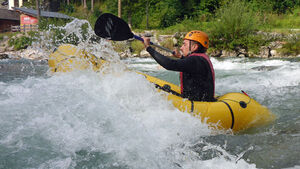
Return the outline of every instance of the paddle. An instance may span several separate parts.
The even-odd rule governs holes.
[[[131,39],[133,38],[138,40],[143,41],[143,38],[133,34],[130,28],[126,22],[122,19],[112,14],[108,13],[104,13],[97,19],[94,30],[96,35],[103,38],[116,41],[121,41]],[[171,50],[167,48],[158,45],[152,42],[150,42],[150,44],[161,49],[171,53],[173,54],[175,53]]]

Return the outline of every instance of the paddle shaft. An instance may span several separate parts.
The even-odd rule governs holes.
[[[173,51],[169,49],[156,44],[152,42],[150,42],[150,45],[152,45],[166,51],[171,53],[174,54],[174,51]],[[136,35],[134,35],[134,38],[143,42],[144,42],[143,38],[140,37]]]

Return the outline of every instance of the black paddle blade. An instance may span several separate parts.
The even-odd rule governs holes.
[[[120,41],[127,40],[133,38],[134,34],[131,31],[128,25],[125,21],[118,17],[114,15],[109,13],[104,13],[106,14],[103,14],[97,19],[94,30],[96,35],[103,38],[112,40],[116,41]]]

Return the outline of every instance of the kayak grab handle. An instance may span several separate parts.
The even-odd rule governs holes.
[[[242,93],[249,97],[250,97],[247,93],[242,90],[241,91]]]

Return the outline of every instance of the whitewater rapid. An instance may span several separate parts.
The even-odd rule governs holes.
[[[48,77],[30,77],[20,82],[14,83],[0,83],[1,101],[0,127],[2,128],[0,140],[2,155],[1,159],[6,161],[7,166],[11,168],[18,168],[22,166],[37,168],[69,168],[78,167],[80,161],[90,157],[94,153],[100,158],[105,158],[104,164],[89,164],[97,168],[119,167],[124,168],[176,168],[180,167],[194,168],[195,166],[212,165],[216,162],[225,163],[231,167],[244,166],[253,166],[242,160],[237,164],[233,161],[236,157],[229,154],[215,158],[210,162],[197,159],[197,154],[192,151],[191,147],[201,141],[201,137],[211,135],[211,130],[197,119],[186,113],[182,113],[173,107],[170,102],[166,101],[144,77],[133,72],[100,74],[92,71],[77,71],[69,73],[56,75]],[[81,152],[85,152],[83,159],[79,158]],[[233,160],[226,160],[227,156]],[[221,147],[216,147],[225,152]]]

